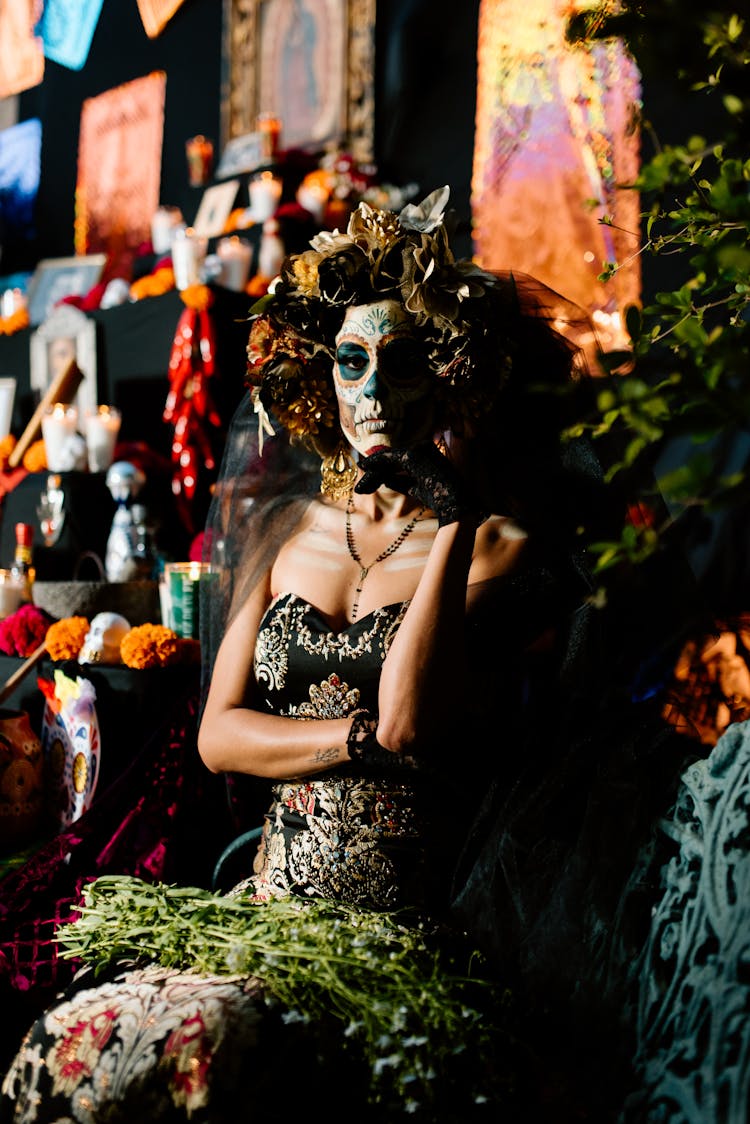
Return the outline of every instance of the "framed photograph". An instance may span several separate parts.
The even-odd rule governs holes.
[[[253,171],[267,164],[269,160],[265,150],[263,134],[257,131],[230,140],[226,145],[215,173],[217,180]]]
[[[52,312],[58,301],[69,296],[83,296],[99,281],[106,261],[106,253],[89,255],[78,255],[66,258],[44,259],[39,262],[30,281],[27,294],[29,319],[32,326],[41,324]]]
[[[223,233],[234,204],[240,184],[238,178],[210,187],[204,193],[193,223],[193,229],[198,236],[208,238],[217,237]]]
[[[16,380],[13,378],[0,378],[0,439],[2,439],[10,434],[12,427],[13,411],[16,389]]]
[[[74,359],[84,378],[74,401],[81,418],[87,409],[96,410],[98,405],[97,372],[96,322],[72,306],[64,305],[57,309],[32,333],[30,343],[30,383],[32,391],[37,391],[41,399],[58,374]]]
[[[374,143],[374,68],[375,0],[224,0],[224,71],[222,115],[223,143],[257,129],[258,116],[269,113],[281,120],[280,148],[320,149],[333,143],[342,146],[359,161],[372,160]]]

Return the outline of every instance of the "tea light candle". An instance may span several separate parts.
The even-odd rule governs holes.
[[[42,418],[42,432],[48,469],[52,472],[67,471],[71,466],[71,444],[75,441],[78,421],[78,412],[76,407],[56,402],[45,413]]]
[[[248,186],[252,217],[257,222],[263,222],[274,214],[278,206],[282,191],[282,182],[270,172],[263,172],[259,177],[251,181]]]
[[[121,415],[119,409],[105,405],[100,407],[95,411],[87,411],[85,417],[85,434],[89,472],[105,472],[113,462],[115,448],[121,424]]]
[[[238,292],[242,291],[247,283],[250,271],[252,256],[252,246],[236,236],[222,239],[218,242],[216,251],[221,263],[221,270],[218,277],[218,282],[226,288]]]

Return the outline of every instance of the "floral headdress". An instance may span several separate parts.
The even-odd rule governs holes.
[[[322,232],[311,241],[311,249],[288,257],[267,296],[255,305],[248,347],[248,382],[259,423],[261,450],[264,433],[272,436],[271,412],[296,440],[325,458],[333,455],[343,441],[332,376],[335,340],[348,307],[386,299],[397,299],[414,321],[415,334],[423,343],[426,366],[435,378],[435,393],[442,405],[446,428],[459,428],[468,417],[477,416],[496,396],[512,364],[503,325],[503,303],[508,306],[508,291],[499,286],[497,278],[469,260],[456,260],[451,250],[444,220],[450,190],[447,186],[430,193],[421,204],[407,204],[398,215],[361,202],[350,218],[346,233]]]

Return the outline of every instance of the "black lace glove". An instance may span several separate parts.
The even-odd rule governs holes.
[[[386,749],[378,743],[376,736],[378,721],[369,711],[363,709],[355,712],[347,740],[347,752],[351,759],[364,765],[388,769],[401,768],[414,769],[418,766],[416,759],[408,755],[397,753]]]
[[[483,517],[478,511],[476,503],[450,461],[441,453],[432,441],[409,449],[397,450],[380,450],[359,462],[364,474],[354,488],[360,494],[372,493],[382,485],[414,498],[434,512],[441,527],[471,513],[480,523]]]

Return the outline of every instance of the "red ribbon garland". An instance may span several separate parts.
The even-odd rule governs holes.
[[[172,490],[176,497],[192,501],[198,482],[199,467],[210,472],[215,468],[215,459],[206,426],[221,427],[221,419],[211,397],[209,382],[215,372],[215,336],[213,323],[207,310],[186,307],[180,316],[172,346],[169,364],[170,387],[163,414],[163,420],[174,428],[171,452],[173,467]]]

